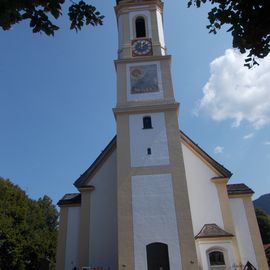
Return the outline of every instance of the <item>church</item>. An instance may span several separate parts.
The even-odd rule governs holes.
[[[170,70],[171,56],[167,54],[163,30],[163,2],[159,0],[118,0],[115,7],[118,29],[118,58],[115,62],[117,78],[117,100],[113,112],[116,120],[117,134],[85,172],[74,183],[79,193],[67,194],[58,202],[60,209],[60,220],[56,264],[57,270],[191,270],[239,270],[248,269],[267,270],[268,268],[252,202],[253,191],[243,183],[235,184],[228,184],[232,173],[216,161],[187,136],[178,126],[179,103],[175,100]]]

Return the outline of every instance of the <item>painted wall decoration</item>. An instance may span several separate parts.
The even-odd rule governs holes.
[[[158,81],[157,65],[155,64],[150,64],[152,65],[148,65],[136,66],[130,67],[130,74],[131,90],[131,94],[147,93],[154,92],[159,92]]]

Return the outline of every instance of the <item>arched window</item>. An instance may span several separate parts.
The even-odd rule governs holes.
[[[136,34],[136,38],[146,37],[146,28],[145,19],[143,17],[139,17],[137,18],[136,19],[135,24]]]
[[[150,116],[147,116],[143,117],[143,129],[152,129],[153,128],[152,125],[151,117]]]
[[[209,265],[210,269],[213,270],[225,270],[226,268],[226,266],[224,254],[222,251],[218,250],[213,250],[208,253]]]
[[[168,270],[170,269],[169,262],[168,245],[163,243],[151,243],[146,246],[147,258],[147,262],[148,270]]]

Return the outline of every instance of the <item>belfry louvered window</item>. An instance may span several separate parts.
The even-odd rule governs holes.
[[[145,19],[143,17],[139,17],[138,18],[137,17],[135,22],[136,34],[136,38],[146,37],[146,28]]]

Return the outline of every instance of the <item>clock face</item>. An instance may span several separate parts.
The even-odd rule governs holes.
[[[150,39],[137,39],[132,41],[132,55],[135,56],[141,56],[152,55],[152,44]]]

